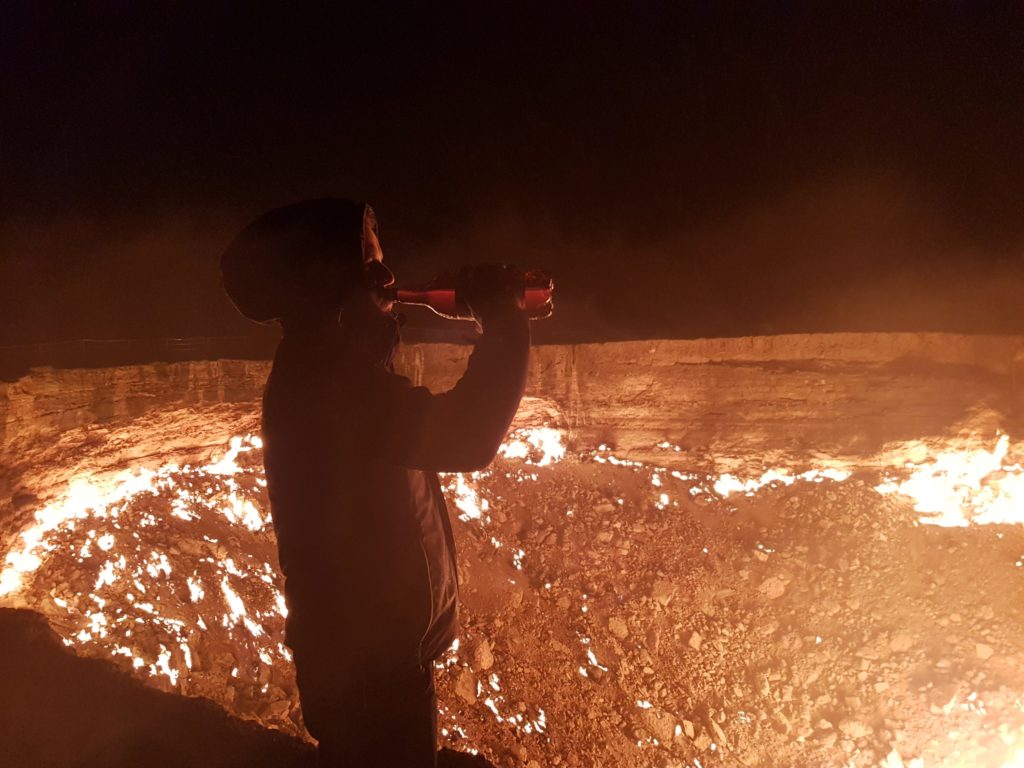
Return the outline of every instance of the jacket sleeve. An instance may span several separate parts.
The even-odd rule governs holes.
[[[413,387],[405,377],[387,373],[381,384],[384,390],[383,453],[396,463],[409,468],[439,471],[470,471],[483,468],[492,461],[514,417],[525,389],[530,345],[529,322],[524,311],[516,310],[491,319],[486,322],[463,376],[450,391],[435,395],[424,387]]]

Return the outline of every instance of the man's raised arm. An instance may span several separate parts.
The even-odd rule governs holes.
[[[390,373],[382,384],[387,390],[385,422],[382,432],[386,452],[398,463],[408,467],[440,471],[471,471],[484,467],[492,461],[515,415],[525,388],[528,366],[530,339],[529,321],[523,308],[513,305],[478,315],[482,332],[462,378],[450,391],[435,395],[425,388],[411,386],[407,379]]]
[[[463,376],[452,390],[435,396],[423,387],[412,387],[406,379],[390,374],[384,383],[387,413],[384,418],[385,453],[404,466],[441,471],[467,471],[483,468],[493,459],[514,417],[525,389],[528,366],[530,339],[529,321],[524,306],[524,277],[517,269],[496,265],[465,269],[461,272],[458,291],[460,298],[471,310],[481,330],[481,335]]]

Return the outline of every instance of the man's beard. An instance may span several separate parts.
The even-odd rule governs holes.
[[[373,305],[357,309],[349,308],[342,312],[340,319],[341,327],[351,347],[372,364],[390,369],[394,355],[400,342],[400,329],[404,321],[404,316],[399,316]]]

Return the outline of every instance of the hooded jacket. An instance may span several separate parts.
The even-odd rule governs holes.
[[[487,321],[461,380],[450,391],[437,395],[392,372],[390,366],[364,353],[343,327],[318,335],[284,334],[264,394],[264,462],[288,605],[287,642],[294,648],[329,642],[341,653],[392,658],[398,653],[424,664],[440,656],[452,643],[457,629],[457,583],[454,539],[437,472],[478,471],[492,461],[525,392],[530,332],[524,311],[512,309]]]

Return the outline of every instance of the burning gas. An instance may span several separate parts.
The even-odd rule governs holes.
[[[230,654],[233,678],[265,694],[275,685],[279,698],[295,685],[287,663],[291,657],[283,642],[283,621],[286,611],[276,560],[276,547],[266,503],[258,436],[234,437],[221,459],[201,467],[166,465],[158,470],[121,474],[105,484],[85,477],[73,481],[62,498],[43,508],[6,557],[0,580],[0,595],[9,603],[29,604],[44,611],[66,643],[92,655],[106,655],[159,685],[223,701],[224,682],[208,662],[213,651]],[[293,733],[298,729],[288,707],[279,707],[266,718]],[[245,463],[247,453],[256,459]]]
[[[234,712],[299,735],[304,733],[299,716],[290,651],[282,642],[286,609],[265,492],[259,437],[234,437],[218,460],[202,466],[168,464],[155,471],[128,472],[107,481],[89,477],[76,478],[59,498],[41,509],[4,557],[0,580],[0,603],[31,606],[45,613],[66,644],[87,655],[104,656],[161,688],[212,698]],[[1024,474],[1019,451],[1008,435],[998,435],[991,450],[952,446],[925,456],[915,445],[914,461],[896,462],[880,470],[872,460],[859,467],[838,461],[822,466],[765,467],[748,477],[688,471],[686,452],[668,443],[660,444],[666,467],[615,455],[608,447],[568,456],[561,431],[545,427],[515,431],[500,449],[501,461],[481,472],[444,476],[445,490],[461,522],[486,536],[516,578],[531,570],[532,553],[517,541],[505,541],[491,517],[502,509],[503,498],[490,490],[499,473],[503,482],[532,483],[564,461],[608,465],[639,478],[655,511],[682,514],[686,501],[712,503],[727,511],[738,495],[748,499],[767,489],[800,484],[845,483],[855,474],[874,474],[877,493],[907,497],[923,523],[944,526],[1024,523]],[[545,702],[521,703],[507,699],[502,673],[493,671],[464,691],[494,722],[520,735],[544,736],[549,728]],[[606,660],[588,631],[576,631],[574,675],[587,680],[609,674]],[[469,670],[469,663],[457,644],[439,664],[441,669]],[[465,733],[453,710],[442,711],[443,733],[454,737]],[[591,609],[589,594],[580,594],[568,607],[585,617]],[[647,691],[632,698],[644,713],[652,709]],[[563,514],[570,520],[585,510],[568,508]],[[640,739],[638,749],[658,746]],[[759,545],[763,558],[774,551]]]
[[[889,475],[884,482],[875,487],[877,491],[885,495],[896,493],[913,499],[915,510],[922,513],[921,522],[946,527],[965,527],[972,524],[1024,524],[1024,468],[1019,461],[1010,462],[1008,458],[1011,446],[1009,435],[999,435],[992,451],[982,448],[943,452],[933,458],[918,463],[906,462],[902,480],[899,475]]]

